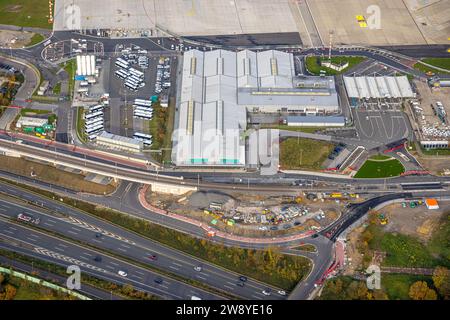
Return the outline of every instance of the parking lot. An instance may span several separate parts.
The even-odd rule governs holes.
[[[164,96],[171,97],[175,97],[176,93],[176,76],[178,59],[176,55],[164,56],[157,55],[146,52],[131,44],[128,46],[119,46],[116,49],[117,55],[109,58],[109,77],[106,90],[111,94],[110,107],[105,116],[105,130],[114,134],[130,137],[136,132],[145,133],[149,133],[149,120],[140,118],[133,116],[133,104],[135,99],[142,99],[149,100],[153,96],[159,96],[161,100]],[[124,85],[128,78],[120,78],[116,73],[120,70],[129,70],[134,69],[142,73],[141,82],[136,89]],[[129,61],[128,69],[120,67],[117,63],[118,59],[122,60]],[[139,63],[139,59],[148,63]]]
[[[416,81],[414,83],[419,94],[419,99],[412,104],[411,105],[412,118],[424,138],[427,139],[431,138],[446,139],[450,138],[450,120],[448,116],[450,112],[450,88],[442,88],[432,91],[426,82]],[[439,112],[439,103],[441,103],[443,111]]]
[[[409,125],[405,115],[399,108],[389,110],[370,108],[352,109],[353,116],[359,139],[364,141],[369,144],[384,145],[397,141],[408,136],[410,133]]]

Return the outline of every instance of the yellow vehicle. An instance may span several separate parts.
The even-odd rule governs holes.
[[[330,196],[332,198],[342,198],[342,193],[331,193]]]
[[[367,27],[367,23],[364,16],[360,15],[356,15],[356,18],[358,23],[361,28],[365,28]]]

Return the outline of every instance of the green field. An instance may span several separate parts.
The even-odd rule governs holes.
[[[443,71],[430,67],[427,66],[419,62],[414,65],[414,68],[421,71],[425,73],[430,72],[435,73],[446,74],[450,74],[450,58],[425,58],[420,61],[422,61],[430,65],[434,66],[448,70],[447,72]]]
[[[13,25],[24,27],[33,27],[51,29],[53,25],[48,23],[48,17],[49,9],[47,0],[0,0],[0,24]]]
[[[433,287],[433,282],[430,276],[403,275],[397,274],[382,274],[381,279],[381,290],[376,290],[372,291],[366,290],[366,283],[363,281],[355,280],[347,276],[338,276],[327,281],[321,295],[320,300],[345,300],[360,299],[367,300],[368,298],[367,293],[370,293],[372,300],[382,300],[386,299],[393,300],[410,300],[409,293],[410,286],[417,281],[425,281],[431,289]]]
[[[429,287],[433,287],[433,283],[430,276],[424,276],[401,274],[383,274],[381,278],[381,286],[386,292],[390,300],[410,300],[409,293],[410,286],[415,282],[419,281],[423,281],[427,282]]]
[[[434,230],[432,238],[426,243],[421,242],[417,238],[408,235],[385,232],[382,226],[375,224],[370,224],[367,229],[363,232],[363,238],[368,240],[368,249],[386,252],[388,253],[387,257],[383,260],[383,265],[399,267],[419,267],[432,268],[439,265],[447,267],[450,267],[450,214],[446,214],[442,219],[438,228]],[[426,210],[418,208],[413,210]]]
[[[422,61],[428,64],[441,68],[446,69],[450,72],[450,58],[426,58],[422,59]]]
[[[68,86],[69,96],[72,97],[73,95],[74,88],[75,82],[76,65],[76,61],[77,60],[73,59],[66,62],[62,66],[67,73],[69,78],[69,82]]]
[[[288,138],[280,143],[280,164],[283,169],[304,169],[317,170],[321,169],[322,164],[334,148],[334,144],[328,142],[309,139],[301,138]]]
[[[59,82],[54,86],[53,90],[53,94],[58,95],[61,93],[61,86],[62,86],[61,82]]]
[[[321,61],[328,60],[328,57],[311,56],[306,58],[306,66],[308,71],[312,74],[316,75],[320,75],[320,71],[322,70],[326,71],[326,75],[333,75],[340,74],[347,71],[349,69],[365,60],[365,57],[353,56],[335,56],[331,58],[332,63],[341,64],[349,62],[349,66],[341,71],[337,71],[326,67],[322,67],[320,64]]]
[[[402,164],[396,159],[388,160],[386,161],[372,160],[368,159],[362,166],[354,177],[357,178],[384,178],[397,176],[404,172],[405,170]]]
[[[39,43],[45,39],[44,36],[38,33],[35,33],[32,37],[30,41],[26,46],[29,47]]]

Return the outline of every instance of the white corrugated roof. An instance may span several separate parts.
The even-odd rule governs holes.
[[[359,76],[361,77],[344,77],[344,81],[348,96],[352,98],[357,98],[361,99],[366,98],[410,98],[414,96],[410,83],[406,76],[401,76],[395,77],[391,76],[373,77]]]

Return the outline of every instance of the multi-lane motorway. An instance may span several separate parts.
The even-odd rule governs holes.
[[[7,218],[15,220],[19,213],[25,213],[41,220],[37,227],[43,232],[51,232],[63,236],[79,243],[79,248],[85,248],[82,243],[115,255],[147,265],[153,269],[160,270],[196,281],[230,294],[239,298],[254,299],[261,299],[265,297],[261,292],[269,286],[249,278],[243,287],[237,286],[239,275],[156,242],[76,210],[30,193],[23,198],[31,202],[38,203],[42,208],[25,204],[11,198],[0,198],[0,217]],[[73,258],[80,257],[99,267],[110,268],[113,273],[128,267],[120,265],[108,266],[103,262],[94,261],[95,255],[88,259],[79,252],[67,252],[62,248],[58,248],[59,253],[63,252]],[[15,187],[1,184],[1,192],[18,191]],[[283,298],[276,294],[279,288],[269,287],[275,293],[271,298]],[[55,247],[45,247],[43,243],[39,241],[40,246],[49,250],[55,250]],[[178,288],[174,287],[170,293],[176,296]],[[4,231],[0,233],[17,236],[10,231]],[[201,271],[193,270],[200,265]]]

